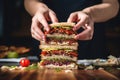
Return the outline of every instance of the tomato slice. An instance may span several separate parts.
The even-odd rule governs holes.
[[[70,35],[74,33],[72,30],[66,30],[66,34]]]
[[[26,58],[24,58],[20,60],[20,64],[22,67],[26,67],[30,65],[30,60]]]
[[[45,36],[46,35],[50,33],[49,31],[44,31]]]
[[[41,54],[45,56],[47,53],[47,51],[42,51]]]
[[[75,52],[70,52],[70,54],[76,57],[79,55]]]

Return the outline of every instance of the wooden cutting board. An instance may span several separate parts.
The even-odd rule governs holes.
[[[41,70],[37,70],[23,71],[0,71],[0,80],[120,80],[119,74],[120,76],[120,71],[118,72],[114,72],[114,74],[112,74],[104,70],[66,70],[60,71],[52,70],[45,69]]]

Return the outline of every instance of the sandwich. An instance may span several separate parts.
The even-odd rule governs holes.
[[[69,69],[77,69],[77,65],[76,64],[78,53],[77,54],[78,45],[77,40],[74,39],[74,37],[76,34],[76,32],[72,30],[72,29],[75,24],[76,23],[59,22],[61,23],[55,23],[48,25],[50,26],[50,30],[49,32],[45,31],[44,32],[46,36],[46,41],[40,41],[40,46],[39,46],[42,51],[40,57],[41,55],[41,59],[40,66],[47,68],[54,68]]]

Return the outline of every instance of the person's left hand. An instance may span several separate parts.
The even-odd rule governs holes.
[[[76,35],[75,38],[75,39],[80,40],[91,40],[93,36],[94,28],[94,23],[91,17],[92,16],[90,16],[84,12],[82,11],[79,11],[71,13],[67,21],[68,22],[76,22],[76,24],[73,28],[74,31],[76,31],[80,29],[81,28],[85,29],[84,30]]]

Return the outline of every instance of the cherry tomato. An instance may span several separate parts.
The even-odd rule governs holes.
[[[22,67],[26,67],[30,65],[30,60],[26,58],[24,58],[20,60],[20,64]]]

